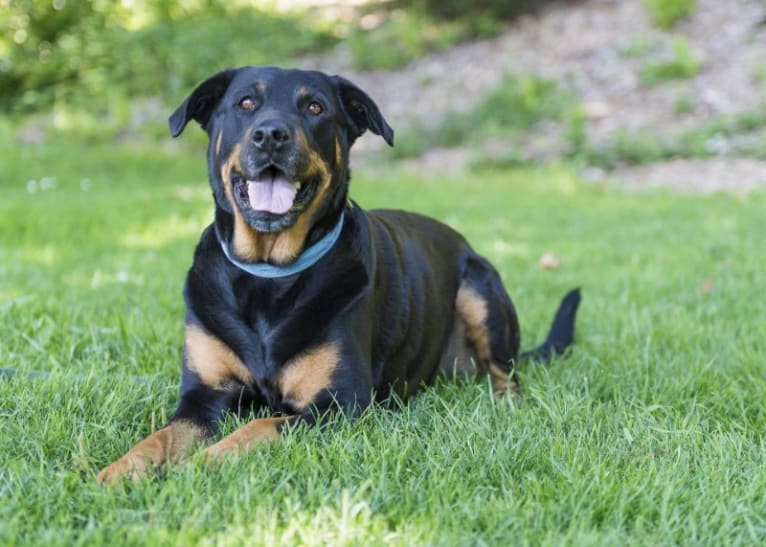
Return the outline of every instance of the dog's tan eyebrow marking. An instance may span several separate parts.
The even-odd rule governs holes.
[[[303,99],[307,98],[311,96],[311,93],[307,87],[303,86],[302,85],[299,89],[298,87],[297,94],[298,98]]]

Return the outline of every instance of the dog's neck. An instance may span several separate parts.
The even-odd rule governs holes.
[[[230,247],[230,243],[219,228],[220,223],[216,221],[216,235],[223,252],[229,261],[240,269],[256,277],[267,278],[279,278],[294,275],[302,272],[314,265],[332,249],[340,236],[344,223],[345,212],[342,210],[335,225],[315,242],[303,249],[294,261],[285,265],[277,265],[266,262],[244,262],[238,259]]]

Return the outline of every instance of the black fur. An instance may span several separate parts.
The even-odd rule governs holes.
[[[203,232],[187,277],[184,295],[187,307],[187,325],[196,325],[222,342],[243,362],[255,381],[248,385],[233,381],[222,388],[208,386],[184,363],[180,402],[173,419],[192,420],[214,433],[223,410],[238,411],[250,403],[312,422],[316,414],[338,406],[351,414],[394,392],[404,397],[434,380],[453,332],[456,317],[455,298],[461,285],[471,287],[489,307],[486,322],[493,359],[510,373],[519,355],[520,336],[516,313],[495,269],[454,230],[432,219],[400,211],[366,211],[348,201],[348,149],[368,129],[393,145],[393,131],[369,96],[349,81],[315,72],[248,67],[220,72],[196,88],[169,119],[171,133],[177,137],[192,119],[200,123],[211,138],[208,159],[210,179],[216,206],[215,222]],[[238,145],[242,146],[241,164],[254,171],[264,163],[262,146],[254,148],[246,137],[255,125],[268,123],[286,127],[291,138],[301,132],[332,174],[332,185],[316,209],[304,247],[324,237],[345,210],[345,223],[338,243],[315,265],[301,273],[278,279],[257,278],[239,269],[224,257],[218,238],[231,242],[235,228],[235,206],[227,197],[226,180],[220,176],[221,161]],[[330,341],[340,350],[340,361],[328,385],[305,407],[297,408],[276,388],[274,379],[286,362]],[[545,361],[571,344],[579,292],[573,292],[565,299],[547,341],[528,356]],[[242,210],[241,214],[252,229],[271,233],[291,229],[304,211],[285,221]],[[270,159],[291,173],[300,173],[303,157],[290,145],[290,150],[269,150]],[[304,113],[305,100],[319,100],[324,110],[318,117]],[[257,108],[243,111],[240,105],[243,97],[251,97]],[[216,152],[216,139],[222,131],[220,151]],[[340,145],[343,157],[338,161],[335,146]]]

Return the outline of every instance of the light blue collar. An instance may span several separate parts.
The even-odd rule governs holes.
[[[339,238],[344,222],[345,213],[342,212],[337,223],[334,228],[318,241],[303,251],[293,263],[283,266],[278,266],[261,262],[249,263],[238,261],[229,248],[229,244],[219,236],[218,238],[225,255],[234,265],[256,277],[269,278],[278,278],[288,276],[302,272],[315,264],[330,251]]]

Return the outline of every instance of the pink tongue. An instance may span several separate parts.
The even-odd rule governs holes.
[[[257,211],[264,211],[275,214],[284,214],[292,207],[296,193],[294,185],[281,174],[274,176],[265,176],[255,181],[247,181],[248,193],[249,201],[252,208]]]

